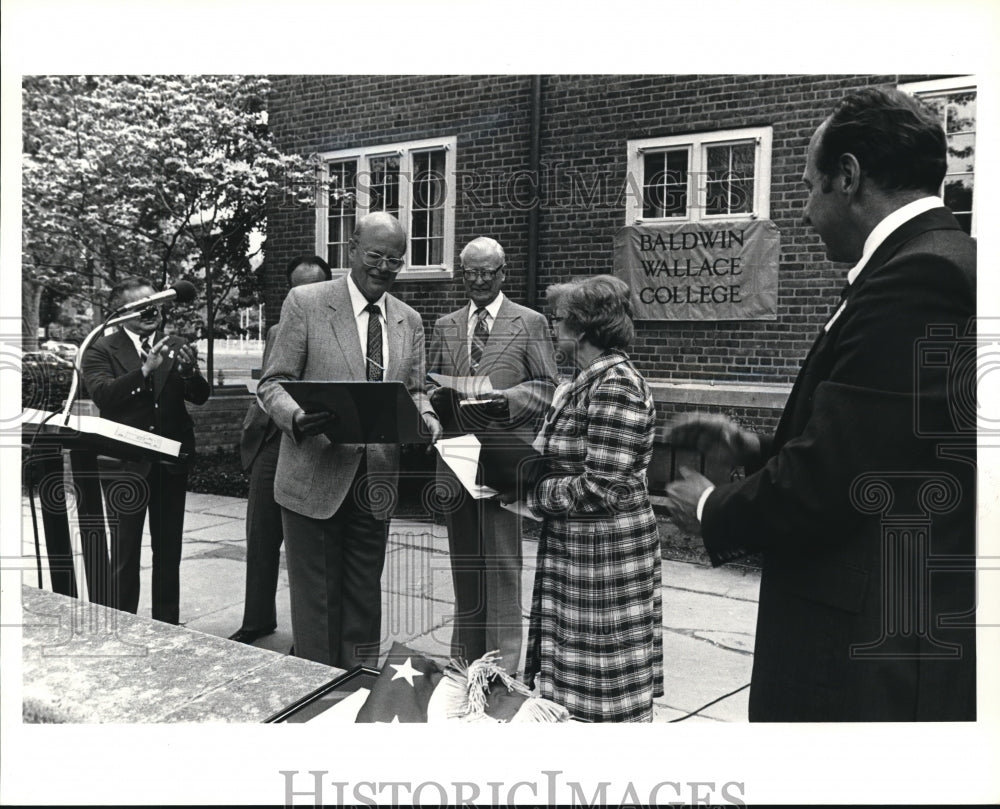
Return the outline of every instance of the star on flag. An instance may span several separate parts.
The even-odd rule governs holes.
[[[413,667],[411,662],[412,658],[407,657],[405,663],[401,665],[390,664],[392,668],[396,671],[392,678],[393,681],[401,678],[406,679],[410,686],[414,686],[414,682],[413,678],[417,676],[423,676],[424,673]]]

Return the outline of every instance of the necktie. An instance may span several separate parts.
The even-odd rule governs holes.
[[[470,361],[472,373],[476,372],[481,361],[485,346],[489,336],[489,331],[486,324],[487,311],[484,307],[480,307],[475,312],[477,319],[474,327],[470,349]]]
[[[141,341],[140,346],[140,359],[143,363],[148,356],[151,346],[148,337],[144,337]]]
[[[383,380],[382,331],[380,320],[380,310],[375,304],[370,303],[364,308],[369,314],[366,368],[367,366],[367,380],[371,382],[378,382]]]

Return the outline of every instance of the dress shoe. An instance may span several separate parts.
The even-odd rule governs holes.
[[[229,637],[230,640],[246,644],[251,644],[255,641],[261,638],[274,633],[275,627],[264,630],[251,630],[241,628]]]

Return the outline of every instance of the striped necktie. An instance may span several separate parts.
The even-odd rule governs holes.
[[[480,307],[475,312],[477,320],[474,327],[470,349],[470,363],[473,374],[475,374],[482,359],[485,346],[490,334],[486,322],[486,318],[488,313],[485,307]]]
[[[140,359],[143,363],[148,356],[151,348],[151,345],[148,336],[142,338],[140,345]]]
[[[364,309],[369,313],[366,367],[367,381],[372,382],[380,382],[383,378],[382,331],[380,320],[380,308],[373,303],[369,303]]]

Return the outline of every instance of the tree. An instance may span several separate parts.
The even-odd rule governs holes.
[[[42,288],[62,298],[82,298],[93,304],[99,319],[108,287],[126,275],[147,275],[165,285],[185,276],[205,292],[203,322],[199,306],[177,307],[172,317],[182,332],[211,335],[218,312],[260,296],[252,261],[261,248],[251,249],[251,234],[266,234],[265,205],[269,195],[292,189],[299,202],[310,200],[314,175],[311,166],[300,156],[283,154],[272,142],[266,124],[267,79],[254,76],[32,76],[23,81],[23,222],[22,267],[25,346],[34,347]],[[208,355],[208,374],[212,373],[212,353]]]

